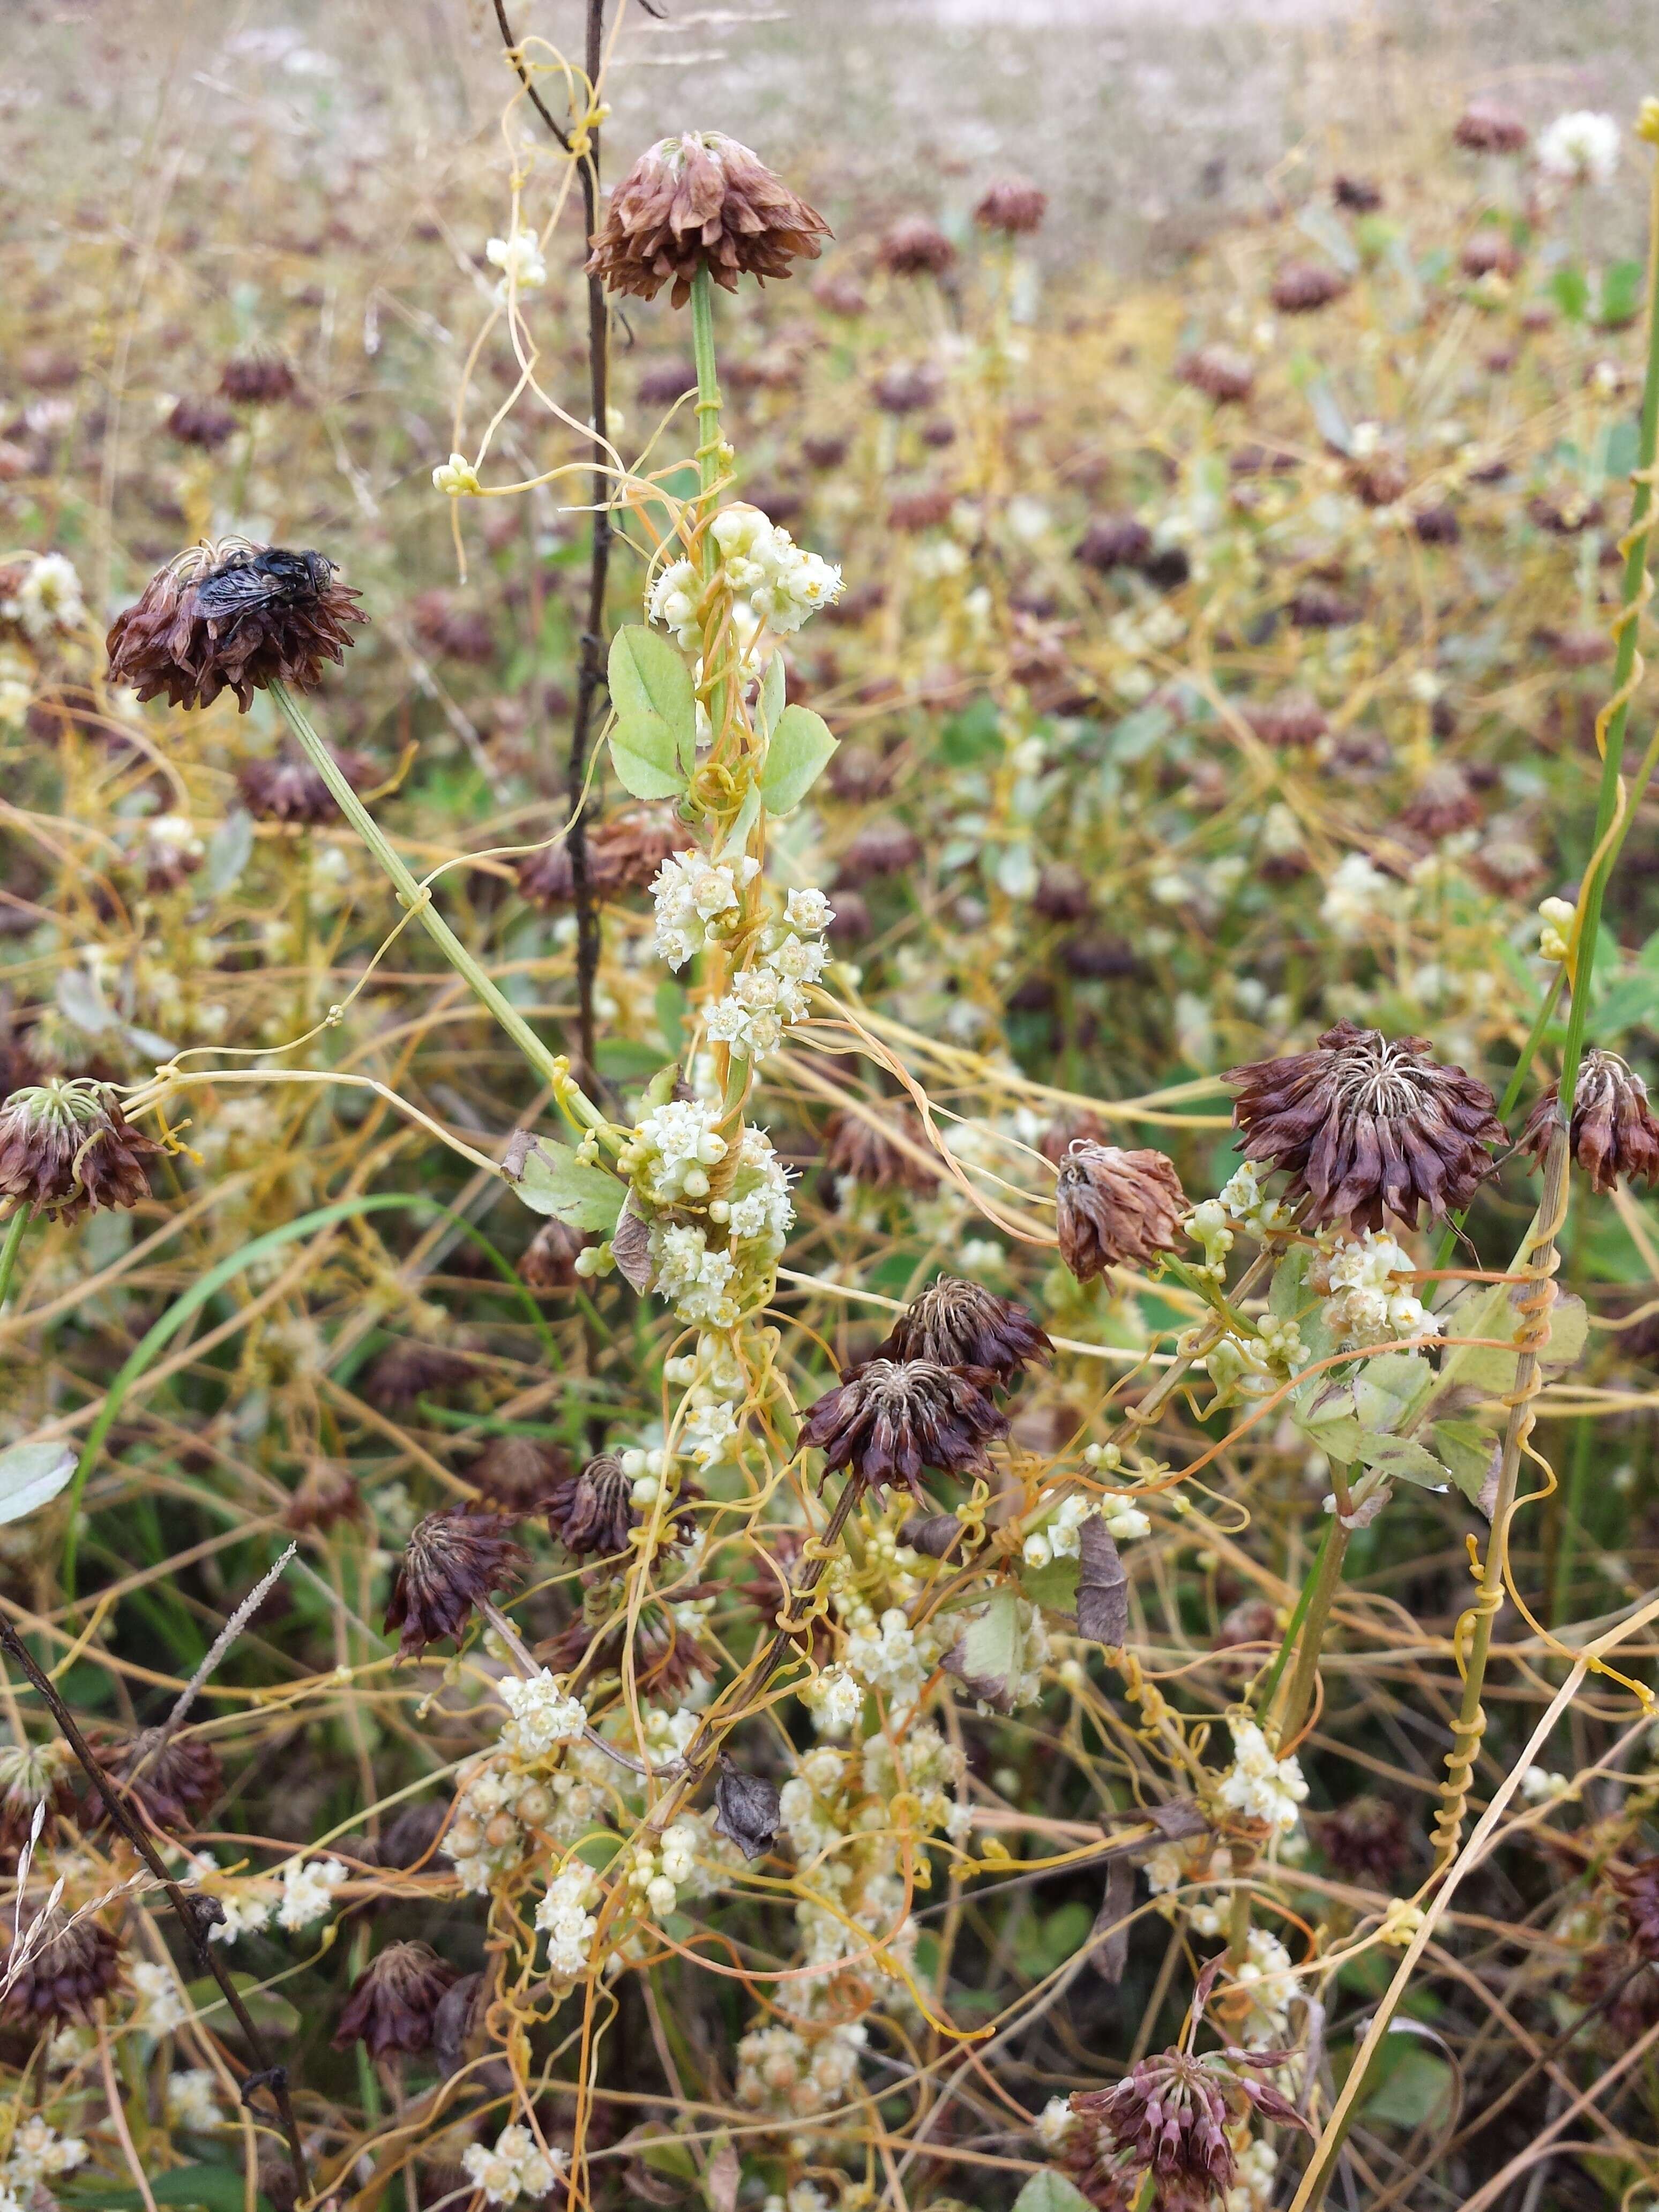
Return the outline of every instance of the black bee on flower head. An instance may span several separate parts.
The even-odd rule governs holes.
[[[196,610],[208,620],[238,619],[257,609],[311,606],[328,591],[337,564],[315,550],[297,551],[274,547],[234,551],[218,568],[196,583]]]

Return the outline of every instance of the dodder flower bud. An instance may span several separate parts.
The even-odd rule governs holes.
[[[70,1218],[90,1210],[132,1207],[149,1194],[143,1159],[161,1148],[127,1124],[112,1089],[89,1079],[56,1079],[13,1091],[0,1108],[0,1194],[31,1206],[39,1212]]]
[[[1494,1167],[1486,1147],[1505,1136],[1488,1086],[1461,1069],[1431,1059],[1427,1040],[1414,1036],[1392,1042],[1345,1018],[1322,1034],[1315,1050],[1232,1069],[1226,1079],[1241,1086],[1233,1115],[1249,1155],[1290,1174],[1289,1198],[1310,1197],[1306,1226],[1342,1225],[1354,1234],[1382,1228],[1385,1213],[1413,1228],[1425,1205],[1435,1218],[1464,1207]]]
[[[395,1577],[386,1614],[386,1629],[400,1629],[399,1656],[418,1656],[433,1640],[458,1637],[477,1605],[493,1590],[512,1586],[527,1565],[527,1556],[495,1516],[450,1507],[428,1516],[416,1526]]]
[[[925,1467],[957,1477],[984,1468],[988,1441],[1006,1432],[1009,1419],[989,1399],[996,1377],[985,1369],[943,1365],[926,1358],[901,1361],[878,1357],[850,1371],[810,1409],[799,1433],[802,1445],[823,1451],[828,1469],[846,1467],[869,1486],[878,1489],[902,1480],[919,1498]]]
[[[1060,1258],[1079,1281],[1089,1281],[1126,1260],[1146,1263],[1176,1248],[1188,1202],[1176,1169],[1167,1157],[1153,1150],[1125,1150],[1085,1138],[1073,1141],[1061,1163],[1056,1185]]]
[[[1571,1158],[1589,1175],[1593,1190],[1605,1194],[1615,1189],[1620,1177],[1651,1183],[1659,1179],[1659,1123],[1650,1110],[1645,1083],[1619,1055],[1593,1048],[1584,1053],[1575,1086],[1570,1137]],[[1519,1140],[1519,1147],[1542,1164],[1551,1137],[1561,1121],[1558,1085],[1552,1085],[1536,1103]]]
[[[152,577],[137,602],[118,617],[106,639],[111,680],[132,685],[143,701],[165,693],[173,707],[205,707],[228,687],[246,713],[255,691],[278,679],[306,690],[319,684],[325,658],[339,664],[352,641],[349,626],[366,621],[355,606],[358,593],[333,581],[335,564],[319,553],[261,546],[244,538],[234,538],[188,548]]]
[[[690,132],[658,142],[643,155],[614,191],[593,245],[586,272],[601,276],[610,290],[650,299],[672,278],[673,306],[684,306],[700,267],[726,290],[735,292],[740,274],[784,279],[798,258],[817,258],[820,240],[830,235],[828,223],[741,143],[718,132]]]

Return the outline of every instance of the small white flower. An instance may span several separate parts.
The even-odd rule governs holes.
[[[590,1869],[580,1861],[573,1860],[551,1881],[536,1912],[536,1927],[549,1936],[549,1971],[556,1978],[577,1979],[586,1971],[592,1940],[598,1932],[598,1920],[588,1909],[598,1895],[598,1886]]]
[[[503,1733],[503,1741],[521,1758],[532,1761],[544,1759],[562,1744],[580,1741],[586,1723],[586,1711],[579,1698],[566,1695],[559,1680],[544,1667],[528,1680],[506,1676],[499,1685],[501,1695],[514,1717]]]
[[[447,462],[438,465],[433,469],[432,480],[435,489],[451,497],[481,495],[482,487],[475,469],[464,454],[453,451]]]
[[[863,1708],[864,1687],[844,1666],[836,1665],[825,1669],[804,1687],[801,1694],[809,1706],[819,1733],[830,1736],[842,1735],[854,1723]]]
[[[539,239],[535,230],[516,228],[508,239],[491,238],[485,247],[488,260],[504,272],[495,291],[497,301],[505,304],[512,290],[522,292],[538,289],[546,283],[547,273]]]
[[[171,2072],[167,2085],[166,2101],[168,2118],[174,2125],[191,2133],[207,2133],[224,2124],[224,2116],[215,2094],[218,2085],[216,2075],[207,2069],[187,2069]]]
[[[503,2130],[492,2149],[478,2143],[467,2147],[461,2162],[467,2178],[491,2204],[513,2204],[523,2197],[533,2200],[545,2197],[568,2163],[568,2154],[559,2149],[547,2154],[540,2149],[528,2128],[516,2124]]]
[[[142,1961],[131,1967],[130,1978],[137,2000],[132,2017],[132,2025],[142,2032],[159,2037],[178,2029],[189,2016],[189,2010],[179,1992],[176,1981],[169,1967],[152,1961]]]
[[[295,1858],[286,1863],[280,1871],[283,1896],[276,1913],[280,1925],[291,1931],[301,1930],[327,1917],[332,1909],[332,1892],[348,1878],[348,1869],[340,1861],[328,1857],[310,1861]]]
[[[1320,915],[1341,940],[1358,942],[1401,893],[1395,880],[1375,867],[1363,854],[1349,853],[1339,864],[1328,883]]]
[[[35,555],[13,597],[0,603],[0,612],[16,621],[33,641],[41,644],[55,632],[72,631],[85,623],[87,613],[78,575],[72,563],[62,554]]]
[[[1054,2095],[1048,2100],[1034,2124],[1033,2132],[1044,2149],[1052,2154],[1062,2148],[1072,2129],[1074,2118],[1068,2099]]]
[[[31,2113],[14,2132],[4,2175],[8,2182],[32,2192],[35,2185],[80,2167],[89,2156],[88,2145],[80,2138],[60,2136],[40,2113]]]
[[[1522,1775],[1520,1787],[1522,1796],[1534,1803],[1551,1802],[1565,1796],[1572,1786],[1565,1774],[1534,1765],[1528,1767]]]
[[[836,916],[823,891],[814,888],[790,890],[786,901],[786,920],[793,929],[810,936],[823,932]]]
[[[1555,183],[1573,185],[1589,184],[1603,189],[1610,183],[1618,166],[1621,130],[1613,115],[1583,109],[1558,115],[1539,135],[1535,150],[1539,168]]]
[[[1276,1758],[1260,1726],[1248,1720],[1230,1719],[1235,1757],[1218,1784],[1217,1796],[1219,1802],[1285,1835],[1297,1824],[1299,1805],[1308,1796],[1308,1786],[1296,1757]]]

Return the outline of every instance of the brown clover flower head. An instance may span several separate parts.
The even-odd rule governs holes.
[[[1346,289],[1343,277],[1327,264],[1297,259],[1282,265],[1276,273],[1270,290],[1273,305],[1282,313],[1311,313],[1328,304]]]
[[[220,1793],[223,1784],[222,1763],[210,1742],[183,1732],[161,1741],[160,1729],[146,1729],[126,1737],[111,1738],[93,1746],[97,1762],[119,1796],[144,1825],[168,1832],[186,1831]],[[102,1826],[107,1818],[100,1798],[94,1796],[88,1803],[88,1825]]]
[[[1463,274],[1475,279],[1494,275],[1508,279],[1515,275],[1520,266],[1520,253],[1508,232],[1493,224],[1483,224],[1465,240],[1458,256]]]
[[[1455,763],[1440,763],[1430,768],[1399,817],[1403,825],[1435,842],[1476,825],[1482,819],[1483,805],[1466,772]]]
[[[830,228],[820,215],[781,182],[747,147],[720,132],[690,132],[659,141],[641,157],[612,193],[586,268],[611,291],[651,299],[672,279],[673,306],[684,307],[698,270],[706,267],[715,283],[735,292],[740,274],[785,279],[798,258],[817,258]]]
[[[1031,899],[1032,910],[1048,921],[1075,924],[1090,919],[1093,910],[1093,893],[1088,878],[1081,869],[1066,861],[1051,861],[1042,869]]]
[[[936,1179],[909,1151],[895,1143],[869,1121],[847,1109],[836,1109],[824,1124],[824,1169],[832,1177],[876,1190],[932,1191]],[[925,1134],[916,1116],[907,1108],[888,1104],[882,1114],[914,1144],[925,1146]]]
[[[1176,364],[1176,375],[1181,381],[1206,394],[1217,405],[1240,403],[1250,395],[1255,379],[1255,366],[1249,356],[1222,343],[1211,343],[1182,357]]]
[[[1626,1869],[1613,1869],[1610,1877],[1620,1899],[1620,1909],[1634,1946],[1649,1964],[1659,1963],[1659,1853],[1638,1858]]]
[[[531,1290],[543,1295],[571,1290],[578,1280],[574,1261],[589,1241],[582,1233],[550,1217],[537,1231],[519,1262],[520,1277]]]
[[[253,818],[306,828],[333,818],[337,812],[337,803],[318,770],[307,760],[281,755],[243,763],[236,775],[244,805]],[[360,792],[375,780],[374,763],[358,753],[343,750],[335,753],[336,764],[352,789]]]
[[[1013,236],[1033,234],[1041,227],[1047,210],[1048,196],[1027,179],[1011,176],[996,179],[989,185],[974,210],[974,221],[980,228]]]
[[[411,1407],[422,1395],[455,1389],[474,1378],[473,1364],[463,1355],[436,1345],[414,1340],[392,1344],[377,1355],[368,1371],[363,1386],[364,1395],[384,1411]]]
[[[419,1940],[396,1942],[378,1954],[351,1987],[332,2039],[337,2049],[361,2040],[374,2060],[396,2054],[417,2055],[430,2048],[435,2010],[441,1999],[459,1978],[459,1969]]]
[[[1528,141],[1528,132],[1524,120],[1516,112],[1495,99],[1481,98],[1470,101],[1455,127],[1453,136],[1457,145],[1474,151],[1510,153],[1523,150]]]
[[[904,416],[932,406],[939,395],[939,379],[928,364],[901,364],[891,365],[872,381],[870,388],[872,401],[881,411],[897,416]]]
[[[586,836],[587,876],[590,890],[600,899],[647,889],[663,864],[683,842],[683,832],[677,831],[671,815],[659,809],[639,807],[589,830]],[[574,869],[567,842],[563,840],[526,855],[517,866],[517,882],[521,896],[546,909],[574,902],[575,892]]]
[[[264,349],[233,356],[224,365],[220,380],[221,395],[236,405],[266,405],[283,403],[294,396],[297,386],[291,368],[280,354]]]
[[[1434,1061],[1425,1039],[1412,1036],[1392,1042],[1345,1018],[1322,1034],[1315,1050],[1232,1069],[1226,1079],[1240,1086],[1233,1118],[1250,1157],[1290,1174],[1289,1198],[1310,1198],[1305,1226],[1342,1225],[1353,1234],[1382,1228],[1386,1215],[1414,1228],[1425,1205],[1434,1218],[1465,1206],[1494,1166],[1486,1147],[1504,1139],[1490,1089],[1462,1069]]]
[[[1080,1282],[1091,1280],[1126,1260],[1147,1264],[1179,1245],[1181,1220],[1190,1208],[1177,1173],[1169,1158],[1151,1149],[1126,1150],[1085,1138],[1073,1141],[1060,1164],[1056,1183],[1057,1226],[1061,1260]]]
[[[494,1506],[514,1516],[526,1516],[543,1510],[571,1475],[568,1458],[560,1446],[538,1437],[505,1434],[494,1437],[465,1470],[466,1477]]]
[[[1659,1126],[1649,1105],[1646,1084],[1617,1054],[1593,1048],[1584,1053],[1575,1086],[1570,1135],[1571,1158],[1589,1176],[1593,1190],[1604,1194],[1613,1192],[1621,1176],[1630,1182],[1659,1180]],[[1561,1118],[1558,1085],[1552,1085],[1540,1097],[1523,1129],[1518,1146],[1541,1164]]]
[[[945,1367],[963,1366],[989,1370],[1005,1385],[1023,1368],[1046,1361],[1054,1352],[1049,1339],[1025,1309],[969,1280],[943,1275],[926,1288],[902,1314],[876,1356],[899,1361],[924,1360]]]
[[[1307,692],[1291,690],[1244,710],[1246,719],[1255,734],[1265,743],[1283,746],[1310,747],[1328,733],[1330,723],[1317,701]]]
[[[1334,204],[1355,213],[1370,213],[1376,211],[1382,205],[1383,194],[1379,185],[1372,179],[1347,173],[1340,173],[1332,179],[1332,198]]]
[[[528,1565],[528,1557],[496,1516],[453,1506],[433,1513],[416,1525],[394,1578],[386,1614],[386,1628],[400,1630],[399,1656],[417,1656],[431,1641],[458,1637],[477,1604],[494,1590],[511,1588]]]
[[[0,2006],[0,2016],[33,2028],[78,2017],[90,2022],[98,2003],[118,1986],[121,1978],[121,1953],[115,1936],[89,1917],[72,1920],[58,1907],[53,1907],[38,1936],[33,1931],[25,1909],[21,1942],[26,1955]],[[15,1937],[4,1956],[7,1972],[20,1945]]]
[[[177,401],[168,415],[165,426],[169,434],[179,441],[211,452],[226,443],[238,428],[236,416],[211,399],[184,396]]]
[[[930,1359],[898,1360],[879,1356],[854,1369],[810,1408],[800,1431],[800,1443],[825,1454],[826,1471],[845,1467],[868,1486],[878,1490],[901,1482],[921,1498],[922,1470],[927,1467],[957,1478],[985,1467],[988,1440],[1006,1432],[1009,1419],[991,1401],[997,1377],[987,1369],[943,1364]]]
[[[605,1452],[591,1459],[577,1472],[566,1471],[562,1480],[544,1502],[550,1532],[570,1552],[577,1556],[611,1557],[627,1552],[630,1533],[638,1517],[631,1498],[631,1484],[617,1454]]]
[[[113,1091],[92,1079],[54,1079],[11,1091],[0,1106],[0,1194],[27,1204],[43,1213],[70,1218],[92,1210],[131,1208],[149,1194],[144,1159],[161,1148],[127,1124]]]
[[[335,564],[319,553],[262,546],[240,537],[201,543],[180,554],[153,576],[137,601],[116,618],[106,640],[111,680],[133,686],[143,701],[165,694],[173,707],[204,707],[229,688],[246,713],[255,691],[279,679],[303,690],[318,686],[325,659],[339,664],[352,640],[349,628],[368,619],[356,611],[357,592],[333,580]]]
[[[635,1625],[631,1644],[635,1676],[641,1696],[679,1700],[696,1680],[711,1678],[720,1663],[695,1635],[683,1629],[658,1601],[651,1601]],[[616,1586],[607,1574],[593,1576],[593,1588],[602,1607],[601,1619],[579,1618],[537,1650],[536,1656],[562,1679],[586,1667],[589,1682],[619,1670],[629,1635],[625,1624],[608,1628],[604,1625],[614,1610]],[[676,1591],[676,1602],[715,1595],[715,1585],[693,1585]]]
[[[1405,1817],[1397,1803],[1367,1792],[1314,1821],[1317,1841],[1333,1866],[1346,1876],[1387,1887],[1396,1878],[1407,1854],[1408,1842]]]
[[[360,1522],[365,1518],[366,1509],[361,1490],[347,1468],[335,1461],[321,1458],[313,1461],[297,1484],[283,1517],[285,1527],[296,1533],[313,1530],[325,1532],[344,1520]]]
[[[892,274],[907,276],[944,276],[957,259],[957,250],[949,238],[929,219],[919,216],[902,218],[886,232],[877,248],[879,264]]]
[[[1074,551],[1074,557],[1083,565],[1103,574],[1120,566],[1139,567],[1152,555],[1152,537],[1149,527],[1132,514],[1114,512],[1091,518]]]
[[[836,885],[855,885],[901,875],[914,867],[921,856],[921,839],[908,825],[893,817],[878,817],[860,828],[841,855],[837,866]]]
[[[14,1849],[27,1836],[37,1808],[44,1804],[47,1814],[70,1815],[76,1808],[76,1763],[66,1742],[58,1737],[40,1745],[23,1743],[0,1749],[0,1841]]]

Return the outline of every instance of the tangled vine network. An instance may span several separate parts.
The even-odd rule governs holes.
[[[1376,177],[1301,160],[1170,285],[1042,284],[1045,191],[988,174],[949,207],[865,225],[851,185],[689,126],[600,178],[625,12],[591,0],[580,65],[497,8],[502,145],[431,193],[423,274],[374,283],[347,330],[329,190],[204,391],[175,229],[209,219],[212,175],[182,167],[109,327],[66,359],[53,315],[114,285],[95,223],[8,289],[22,410],[0,438],[0,2211],[412,2212],[442,2206],[1163,2212],[1659,2205],[1659,1509],[1653,1492],[1659,1133],[1639,1066],[1659,1020],[1644,662],[1659,430],[1659,106],[1531,122],[1488,97]],[[1622,162],[1654,176],[1647,264],[1586,244]]]

